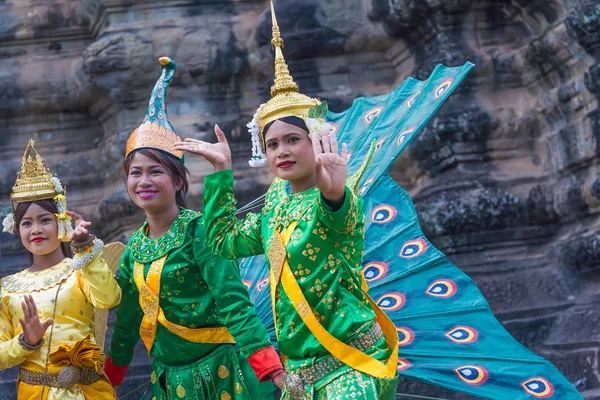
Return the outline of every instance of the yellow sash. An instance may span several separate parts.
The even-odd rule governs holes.
[[[137,262],[134,263],[134,279],[139,292],[139,302],[144,315],[140,328],[140,336],[150,354],[156,335],[157,324],[159,323],[172,333],[190,342],[214,344],[231,343],[235,343],[235,340],[225,327],[205,328],[199,328],[195,329],[189,328],[175,324],[167,320],[162,309],[159,305],[160,279],[167,256],[165,256],[152,262],[147,278],[148,279],[144,279],[144,265]]]
[[[398,336],[395,326],[389,318],[376,304],[367,293],[368,289],[363,276],[362,288],[376,315],[376,319],[381,327],[388,344],[392,348],[392,353],[386,363],[381,362],[357,349],[342,342],[330,334],[320,323],[312,311],[301,290],[290,268],[286,255],[286,247],[298,222],[294,222],[285,229],[284,234],[275,233],[272,240],[268,255],[271,265],[271,292],[273,305],[275,301],[276,288],[280,278],[283,289],[291,301],[298,314],[311,332],[325,349],[339,360],[354,369],[378,378],[392,378],[396,375],[398,360]]]

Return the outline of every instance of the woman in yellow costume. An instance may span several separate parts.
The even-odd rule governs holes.
[[[3,222],[5,232],[18,234],[24,246],[33,257],[30,268],[0,280],[0,370],[20,366],[17,387],[19,400],[91,399],[96,400],[115,399],[115,392],[103,373],[104,356],[95,334],[95,318],[97,310],[106,310],[117,305],[121,297],[121,292],[104,258],[102,241],[87,233],[91,224],[75,213],[67,211],[65,192],[58,178],[52,176],[34,147],[34,143],[31,139],[24,154],[21,168],[11,195],[11,207]],[[75,230],[70,224],[73,217],[76,224]],[[71,250],[67,245],[71,239]],[[70,259],[72,249],[75,255]]]

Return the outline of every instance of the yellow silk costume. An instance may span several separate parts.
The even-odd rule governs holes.
[[[21,302],[25,294],[31,294],[35,300],[41,321],[54,317],[54,327],[52,334],[48,368],[48,373],[57,373],[68,364],[77,367],[93,367],[101,374],[105,358],[95,340],[94,309],[108,309],[117,305],[121,298],[121,291],[101,253],[81,270],[71,269],[69,257],[51,268],[38,272],[23,271],[0,280],[0,370],[18,366],[29,371],[43,372],[46,365],[51,327],[45,333],[43,346],[35,351],[26,350],[17,342],[22,329],[19,319],[24,317]],[[43,387],[39,385],[29,385],[18,380],[18,399],[46,399],[50,400],[69,399],[115,399],[115,394],[108,380],[101,379],[90,385],[76,385],[68,389]],[[56,313],[54,302],[56,297]]]

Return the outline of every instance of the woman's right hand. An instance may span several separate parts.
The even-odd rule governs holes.
[[[217,139],[217,143],[208,143],[197,139],[187,138],[182,142],[175,143],[175,148],[178,150],[200,155],[204,156],[215,168],[217,172],[230,169],[232,168],[231,156],[231,152],[225,135],[218,125],[215,125],[214,129]]]
[[[18,318],[22,327],[25,341],[28,345],[35,346],[42,339],[47,329],[52,325],[54,321],[53,319],[49,319],[43,322],[40,321],[36,305],[32,295],[26,294],[21,304],[24,316],[23,318]]]

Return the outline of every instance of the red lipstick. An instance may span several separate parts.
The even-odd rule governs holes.
[[[278,169],[279,168],[286,169],[291,167],[296,164],[295,163],[294,161],[284,161],[277,164]]]

